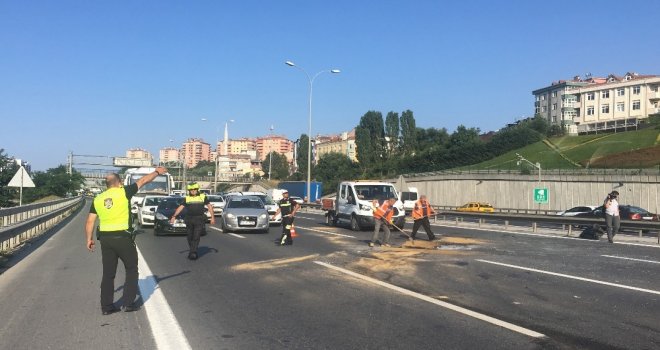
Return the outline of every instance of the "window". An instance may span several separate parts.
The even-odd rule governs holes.
[[[556,116],[552,116],[552,123],[555,124],[557,123],[557,118]]]
[[[546,106],[542,106],[542,112],[546,112],[547,108]]]
[[[624,96],[625,94],[625,89],[623,88],[618,88],[617,91],[617,96]]]
[[[592,116],[590,115],[594,115],[594,108],[593,106],[589,106],[588,108],[587,106],[587,115]]]
[[[595,93],[591,92],[589,93],[587,93],[587,100],[594,100],[595,98]]]
[[[656,92],[658,92],[658,85],[652,85],[651,87],[651,91]]]
[[[557,97],[557,91],[553,91],[552,93],[552,97]]]
[[[640,89],[641,89],[639,85],[635,85],[637,86],[633,86],[633,94],[637,94],[636,95],[640,94]]]
[[[538,107],[539,106],[535,107],[535,113],[539,113],[540,112],[540,108]]]
[[[609,104],[604,104],[602,105],[601,106],[601,113],[606,114],[610,113],[609,112]]]
[[[604,90],[606,91],[602,91],[601,94],[601,98],[609,98],[609,90]]]
[[[624,103],[620,102],[621,103],[617,103],[616,108],[617,111],[620,112],[624,112],[625,110],[625,108]]]
[[[632,104],[632,110],[640,110],[641,104],[640,105],[640,100],[634,100]]]
[[[552,110],[556,110],[557,109],[557,105],[558,104],[554,103],[552,105]]]
[[[545,95],[541,95],[541,101],[544,101],[546,96]]]

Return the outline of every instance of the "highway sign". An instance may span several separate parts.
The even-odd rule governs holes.
[[[549,192],[547,188],[534,188],[534,202],[537,203],[548,203],[549,197]]]

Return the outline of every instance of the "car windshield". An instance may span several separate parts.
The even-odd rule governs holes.
[[[157,206],[161,199],[160,197],[149,197],[151,198],[146,198],[145,201],[144,205],[147,206]]]
[[[255,197],[256,198],[232,198],[228,204],[227,203],[228,208],[233,209],[263,209],[264,206],[260,199]]]
[[[170,198],[166,199],[162,199],[159,204],[158,207],[159,209],[168,210],[175,209],[180,205],[183,200],[183,198]]]
[[[367,200],[371,200],[375,199],[380,200],[384,200],[390,198],[397,198],[396,193],[394,187],[391,185],[354,185],[355,189],[357,193],[359,199]]]
[[[260,195],[256,197],[259,197],[265,205],[274,205],[276,204],[271,197],[270,197],[266,195]]]
[[[648,211],[642,208],[634,206],[629,206],[628,209],[631,213],[645,214],[649,212]]]
[[[210,202],[224,202],[223,198],[219,196],[207,196]]]

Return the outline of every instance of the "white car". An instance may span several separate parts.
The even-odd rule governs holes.
[[[213,207],[214,215],[217,216],[221,214],[225,206],[225,200],[222,196],[218,195],[207,195],[206,197],[208,198]]]
[[[137,219],[140,226],[154,225],[155,219],[155,215],[156,209],[160,200],[167,196],[155,195],[146,195],[143,200],[141,204],[137,208]]]
[[[282,218],[281,213],[274,217],[272,216],[277,212],[278,206],[270,196],[263,194],[259,194],[261,195],[255,195],[260,198],[264,204],[269,214],[269,223],[277,225],[281,224]]]

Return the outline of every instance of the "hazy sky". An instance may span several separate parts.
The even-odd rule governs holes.
[[[660,74],[660,48],[656,38],[660,1],[454,1],[219,1],[167,1],[163,0],[99,1],[12,1],[0,0],[0,146],[7,154],[30,161],[34,170],[44,170],[65,163],[69,150],[77,154],[123,156],[128,148],[140,147],[151,151],[157,159],[159,147],[179,146],[185,138],[200,137],[213,144],[222,136],[225,121],[235,119],[229,127],[230,138],[264,136],[272,124],[275,132],[294,140],[307,131],[309,84],[303,71],[283,64],[290,59],[311,74],[336,67],[342,74],[321,74],[314,82],[312,135],[338,133],[356,127],[361,116],[371,109],[383,112],[412,110],[419,127],[447,128],[451,132],[461,124],[488,132],[534,112],[531,91],[548,85],[553,81],[591,72],[596,77],[633,71],[643,74]]]

